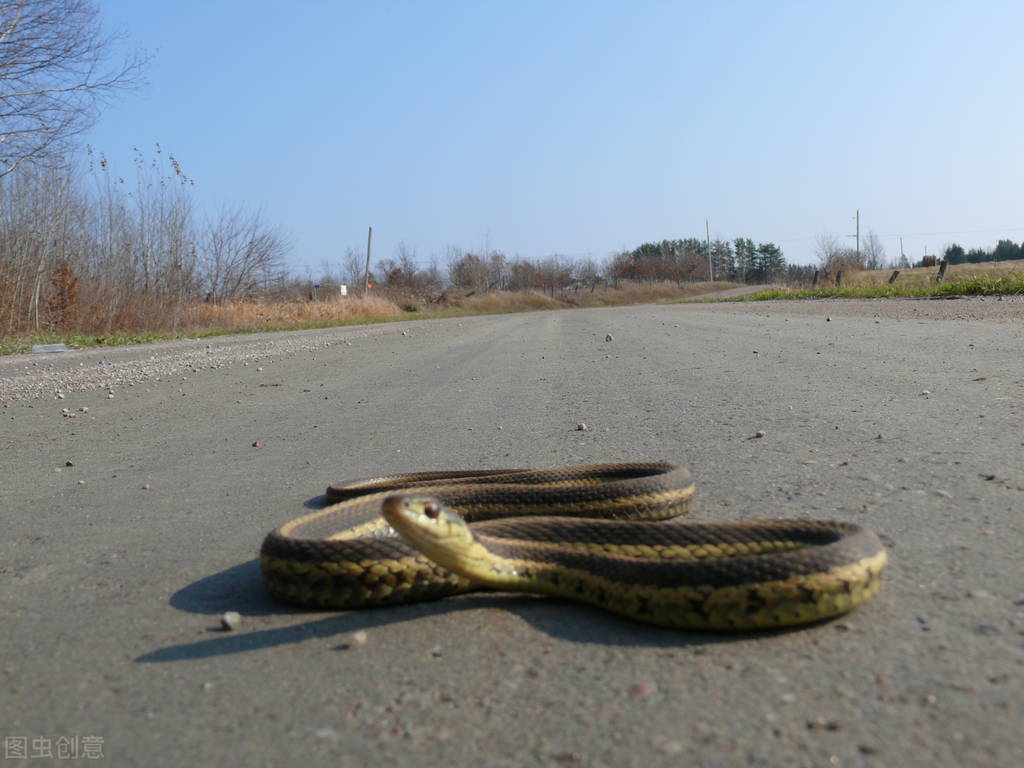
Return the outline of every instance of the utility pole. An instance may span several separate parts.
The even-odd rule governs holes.
[[[856,211],[856,250],[857,262],[860,263],[860,251],[859,228],[859,208]]]
[[[855,235],[847,235],[856,238],[856,258],[858,263],[860,263],[860,251],[859,228],[859,209],[857,209],[855,214],[856,226]]]
[[[364,285],[364,297],[368,295],[370,285],[369,282],[369,275],[371,254],[372,238],[372,226],[370,226],[368,232],[367,251],[365,272]]]
[[[709,280],[714,281],[713,265],[710,248],[709,221],[706,217],[706,246],[709,270]]]

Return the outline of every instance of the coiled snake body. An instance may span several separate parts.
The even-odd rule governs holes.
[[[697,629],[756,629],[808,623],[845,613],[877,594],[888,556],[875,534],[849,523],[794,520],[758,520],[715,523],[662,521],[688,512],[695,487],[686,469],[665,463],[591,465],[549,470],[493,470],[392,475],[331,486],[327,495],[335,504],[285,524],[265,537],[260,560],[265,583],[274,598],[315,608],[353,608],[432,599],[485,587],[553,595],[590,603],[628,617],[657,624]]]

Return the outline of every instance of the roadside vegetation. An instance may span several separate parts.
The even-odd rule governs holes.
[[[728,300],[750,301],[786,299],[843,298],[896,298],[1001,295],[1024,295],[1024,261],[1012,260],[998,262],[949,264],[941,281],[939,277],[941,265],[900,270],[896,280],[890,283],[894,270],[855,270],[847,266],[840,284],[836,284],[834,275],[831,284],[775,286],[759,292]]]
[[[451,317],[584,307],[616,306],[679,301],[709,292],[735,287],[735,283],[717,282],[683,284],[636,284],[624,282],[617,287],[600,286],[590,290],[568,291],[555,297],[537,292],[490,291],[482,293],[449,292],[428,301],[413,295],[392,294],[392,299],[381,296],[333,298],[313,301],[302,297],[270,301],[244,300],[216,303],[199,302],[179,318],[179,330],[117,331],[106,334],[48,331],[13,334],[0,339],[0,355],[30,352],[33,345],[62,343],[72,348],[119,346],[180,338],[201,338],[236,333],[313,329],[417,319]]]

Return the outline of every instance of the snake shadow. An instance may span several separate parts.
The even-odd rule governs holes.
[[[465,611],[505,610],[513,613],[537,630],[557,639],[582,645],[669,648],[676,649],[734,642],[759,637],[782,637],[800,628],[755,632],[726,633],[689,631],[644,624],[623,618],[594,607],[546,597],[485,591],[433,601],[344,612],[323,612],[282,604],[271,599],[264,588],[258,561],[252,560],[200,579],[174,593],[169,600],[171,606],[182,611],[211,617],[208,627],[210,638],[158,649],[135,658],[138,663],[157,663],[200,659],[254,651],[305,642],[311,639],[336,637],[340,640],[336,650],[348,648],[346,636],[356,631],[378,629],[394,624]],[[220,629],[218,617],[226,611],[236,611],[244,617],[275,616],[309,616],[308,621],[273,628],[227,632]]]

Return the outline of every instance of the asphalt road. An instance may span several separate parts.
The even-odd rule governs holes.
[[[9,400],[0,409],[0,490],[4,531],[0,542],[0,731],[5,747],[33,755],[61,748],[100,751],[109,765],[552,766],[1018,766],[1024,764],[1024,568],[1024,323],[920,319],[838,311],[829,303],[748,307],[685,305],[546,312],[319,332],[336,343],[277,354],[128,387],[71,392],[62,399]],[[877,530],[891,553],[886,582],[877,600],[836,621],[791,631],[741,635],[689,633],[631,623],[594,609],[542,598],[484,593],[430,604],[348,613],[303,613],[267,599],[254,560],[266,531],[314,506],[328,482],[389,471],[495,466],[542,466],[655,458],[686,464],[698,482],[697,519],[844,518]],[[97,351],[67,355],[59,365],[85,370],[116,353]],[[0,376],[29,376],[24,358],[0,362]],[[218,616],[233,609],[244,617],[236,632],[220,631]],[[158,358],[158,348],[116,352],[118,360]],[[351,634],[363,630],[367,643],[351,648]]]

